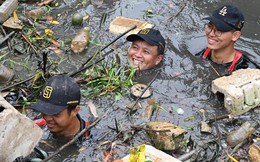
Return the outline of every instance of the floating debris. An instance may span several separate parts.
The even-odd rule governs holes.
[[[136,97],[145,98],[150,97],[152,94],[152,90],[151,88],[147,88],[148,86],[144,84],[136,84],[132,86],[131,89],[131,94]]]
[[[27,16],[35,18],[40,18],[41,17],[47,12],[48,8],[44,6],[38,8],[36,8],[27,12]]]
[[[181,162],[181,161],[160,150],[157,149],[152,146],[148,145],[139,145],[141,146],[134,147],[130,150],[134,149],[136,149],[129,154],[133,153],[132,154],[132,155],[128,155],[121,159],[124,160],[121,162],[131,162],[129,161],[138,162],[140,158],[141,160],[142,158],[142,162],[151,162],[149,161],[156,162]],[[143,157],[145,154],[145,159],[143,159]],[[131,156],[131,158],[129,157]],[[133,154],[134,153],[136,154]],[[134,160],[136,161],[133,161]]]
[[[13,77],[14,75],[14,71],[11,69],[1,64],[0,67],[0,84],[4,84],[9,82]]]
[[[260,160],[260,146],[254,143],[254,144],[251,145],[249,149],[249,158],[251,162],[259,162]]]
[[[150,130],[146,131],[149,136],[155,145],[156,148],[162,150],[174,150],[179,148],[179,144],[182,140],[186,131],[178,126],[171,123],[165,122],[148,122],[147,124],[147,128],[150,129]],[[151,129],[153,131],[150,131]]]
[[[71,50],[75,53],[79,53],[84,51],[87,46],[88,43],[90,38],[89,30],[86,26],[85,28],[78,32],[74,38],[71,43]]]
[[[172,105],[172,107],[177,113],[177,114],[181,115],[184,114],[184,110],[181,108],[177,108],[176,106]]]
[[[133,19],[120,16],[118,16],[117,18],[110,23],[109,31],[112,33],[116,34],[120,34],[129,29],[130,27],[134,26],[138,27],[134,30],[131,30],[133,31],[127,33],[127,35],[134,34],[138,33],[140,30],[147,28],[152,28],[154,25],[145,21]]]
[[[21,29],[23,28],[23,24],[22,21],[16,18],[12,17],[11,16],[8,20],[3,23],[3,26],[7,28],[16,29],[22,30]]]
[[[82,25],[83,21],[83,17],[80,13],[76,13],[72,15],[72,25]]]
[[[236,146],[237,145],[242,142],[250,136],[255,130],[247,120],[246,122],[242,124],[242,126],[238,129],[234,131],[229,134],[228,133],[227,140],[226,138],[228,144],[232,147]]]

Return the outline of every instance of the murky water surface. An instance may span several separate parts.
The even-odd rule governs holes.
[[[236,44],[236,48],[247,55],[260,66],[259,46],[260,26],[259,12],[260,0],[254,0],[249,1],[239,0],[218,0],[182,1],[150,0],[143,1],[135,0],[131,1],[123,0],[119,1],[113,0],[95,1],[91,2],[87,1],[83,4],[79,1],[59,0],[59,7],[55,7],[52,11],[51,15],[61,22],[59,26],[51,28],[55,31],[55,36],[62,40],[73,37],[80,27],[71,26],[71,14],[75,12],[79,12],[84,15],[89,15],[89,20],[83,24],[89,27],[93,39],[104,44],[108,43],[117,36],[108,32],[110,22],[118,16],[122,16],[137,19],[144,19],[149,22],[155,24],[155,28],[160,30],[166,40],[167,48],[164,59],[164,65],[163,72],[169,76],[161,79],[158,79],[152,83],[153,95],[157,100],[167,111],[160,110],[159,112],[155,111],[152,117],[152,121],[156,120],[174,123],[188,130],[186,138],[190,136],[195,139],[208,138],[208,136],[201,135],[198,129],[198,124],[201,120],[201,116],[198,110],[204,108],[209,116],[225,114],[226,112],[223,105],[211,91],[210,86],[211,80],[218,77],[209,66],[193,55],[206,47],[206,42],[204,30],[204,23],[201,19],[209,15],[215,9],[219,6],[230,3],[234,4],[240,8],[244,14],[246,21],[245,25],[242,31],[242,36]],[[102,161],[104,157],[103,152],[106,145],[101,144],[108,141],[116,141],[117,145],[114,151],[114,158],[121,158],[128,154],[131,147],[145,143],[150,144],[151,142],[144,131],[137,132],[129,142],[122,143],[122,136],[115,139],[116,132],[108,127],[115,128],[115,117],[119,123],[122,129],[128,130],[131,125],[138,125],[144,122],[142,115],[147,104],[145,100],[140,100],[144,108],[139,110],[130,116],[125,116],[126,112],[125,104],[134,101],[128,92],[127,96],[116,102],[108,96],[94,100],[99,116],[109,110],[108,115],[92,129],[90,138],[79,148],[71,147],[62,152],[54,161]],[[119,54],[122,61],[126,63],[126,52],[131,43],[125,42],[125,36],[117,41],[122,43],[122,47],[114,51]],[[83,63],[89,56],[83,55],[76,56],[68,51],[65,53],[75,65]],[[91,115],[83,98],[81,115],[86,119],[90,119]],[[107,18],[104,24],[99,28],[100,20],[103,13],[108,13]],[[148,17],[144,14],[146,9],[152,9],[154,17]],[[61,70],[67,71],[75,67],[68,67],[62,63],[59,66]],[[185,111],[183,115],[178,115],[173,107],[181,108]],[[29,6],[24,5],[25,8]]]

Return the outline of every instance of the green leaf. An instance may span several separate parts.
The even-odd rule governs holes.
[[[116,96],[115,97],[115,101],[121,100],[120,99],[124,96],[122,94],[118,92]]]

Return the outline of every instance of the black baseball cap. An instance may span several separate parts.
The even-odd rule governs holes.
[[[161,34],[160,31],[157,30],[152,28],[147,28],[145,29],[140,30],[137,34],[132,34],[130,35],[126,38],[128,42],[129,41],[133,42],[138,39],[142,39],[148,43],[149,44],[153,46],[160,46],[164,49],[162,49],[162,55],[165,49],[165,40]]]
[[[39,101],[32,105],[30,108],[38,111],[44,114],[49,115],[53,115],[58,113],[62,111],[68,107],[69,106],[75,106],[79,105],[81,96],[80,90],[80,86],[70,77],[65,75],[58,75],[50,78],[45,82],[40,97]]]
[[[226,32],[233,30],[236,30],[241,31],[241,30],[243,27],[245,21],[242,13],[237,7],[230,5],[224,5],[213,12],[212,16],[204,18],[202,19],[204,20],[208,20],[214,24],[217,28],[219,31]]]

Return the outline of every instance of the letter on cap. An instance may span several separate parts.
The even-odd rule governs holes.
[[[49,86],[46,86],[43,93],[43,97],[46,98],[50,98],[53,90],[53,88]]]
[[[227,13],[227,7],[225,6],[220,10],[219,14],[223,16],[225,16]]]

